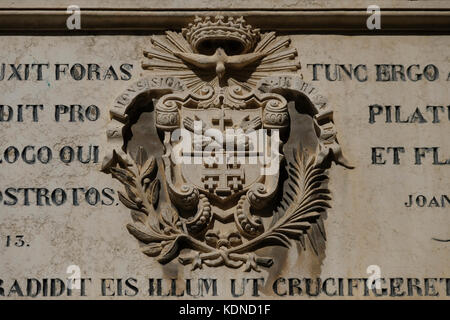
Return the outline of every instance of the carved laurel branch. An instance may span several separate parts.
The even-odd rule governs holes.
[[[320,233],[325,238],[321,215],[329,206],[328,202],[331,198],[326,185],[328,178],[325,169],[320,168],[316,165],[314,156],[308,157],[299,149],[294,150],[293,159],[288,165],[288,189],[282,202],[287,207],[283,215],[275,215],[269,228],[262,234],[240,245],[229,248],[215,248],[198,240],[187,232],[175,209],[156,210],[159,199],[160,185],[156,175],[157,167],[156,160],[152,157],[147,159],[144,149],[140,148],[133,163],[124,159],[114,152],[112,158],[104,167],[104,171],[110,173],[125,186],[126,193],[119,192],[119,200],[132,211],[133,224],[128,224],[127,229],[135,237],[143,243],[142,252],[156,258],[160,263],[165,264],[178,256],[180,250],[184,248],[194,249],[194,254],[179,257],[179,261],[185,265],[191,264],[193,269],[200,268],[204,265],[212,267],[224,265],[233,268],[244,266],[244,271],[259,270],[258,266],[269,267],[274,263],[272,259],[255,255],[253,251],[267,246],[280,245],[286,247],[291,247],[291,240],[298,240],[305,249],[305,234],[308,238],[317,255],[317,234]]]
[[[141,248],[144,254],[153,257],[157,257],[158,262],[165,264],[174,259],[182,248],[189,248],[208,255],[209,260],[213,260],[220,256],[219,251],[197,240],[186,232],[186,225],[182,224],[176,210],[167,208],[157,211],[160,189],[160,183],[157,177],[157,163],[154,157],[148,158],[144,150],[141,146],[137,153],[135,162],[122,158],[115,150],[109,159],[104,163],[102,171],[110,174],[124,185],[126,193],[118,192],[120,201],[128,208],[132,210],[132,216],[134,223],[127,225],[127,230],[143,244]],[[192,261],[193,267],[197,266],[196,261]]]
[[[156,176],[156,169],[157,165],[154,157],[148,158],[142,146],[137,152],[136,159],[133,163],[123,158],[114,150],[110,161],[103,166],[103,171],[107,173],[111,173],[114,178],[118,180],[124,185],[126,193],[118,191],[119,199],[127,208],[132,209],[132,217],[135,224],[127,224],[128,231],[144,244],[141,250],[146,254],[153,257],[158,256],[161,263],[171,258],[179,241],[179,233],[176,227],[178,216],[166,211],[158,213],[155,209],[159,200],[160,183]]]

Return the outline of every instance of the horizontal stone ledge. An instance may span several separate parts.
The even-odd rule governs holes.
[[[88,33],[127,33],[153,31],[174,30],[181,29],[191,22],[196,15],[214,15],[221,14],[231,16],[244,16],[249,23],[264,30],[272,30],[286,32],[307,33],[311,32],[330,33],[351,33],[374,34],[405,33],[450,33],[450,10],[423,10],[419,11],[409,10],[381,11],[381,30],[369,30],[366,26],[366,21],[369,15],[365,10],[311,10],[273,11],[269,10],[229,11],[157,11],[129,10],[125,11],[107,10],[81,10],[81,30],[67,30],[66,21],[69,15],[66,10],[57,10],[0,10],[0,34],[30,34],[38,32],[49,33],[65,33],[74,35]]]
[[[450,4],[448,0],[376,0],[376,3],[372,0],[291,0],[287,1],[261,0],[248,0],[244,1],[228,0],[203,0],[177,1],[155,0],[61,0],[0,0],[0,9],[7,9],[11,10],[18,9],[64,9],[71,5],[75,4],[84,9],[91,9],[93,10],[98,8],[116,10],[166,10],[170,11],[183,10],[217,10],[255,10],[268,9],[273,10],[332,9],[348,9],[352,10],[357,9],[365,10],[369,5],[377,5],[383,9],[412,9],[417,10],[443,8],[450,9]]]

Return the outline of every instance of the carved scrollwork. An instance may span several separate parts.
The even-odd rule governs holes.
[[[289,127],[289,115],[286,104],[281,101],[274,99],[267,101],[264,109],[263,116],[264,127],[274,129],[283,129]]]
[[[204,194],[200,194],[197,209],[197,213],[191,218],[184,222],[189,233],[195,235],[203,231],[209,224],[212,216],[211,211],[211,207],[208,198]]]
[[[325,97],[319,93],[318,89],[303,81],[300,76],[292,75],[284,75],[280,76],[273,76],[262,79],[259,84],[259,88],[265,92],[279,91],[282,90],[288,91],[308,97],[313,107],[313,112],[314,126],[315,130],[318,134],[319,144],[318,154],[316,158],[317,163],[320,164],[330,155],[338,163],[348,168],[353,168],[342,154],[342,150],[337,140],[335,127],[333,121],[333,112]]]
[[[180,188],[176,188],[172,183],[168,183],[169,190],[169,194],[172,201],[174,203],[179,207],[184,209],[189,210],[196,208],[198,204],[199,200],[199,193],[198,189],[191,185],[183,184]]]
[[[264,231],[264,227],[262,221],[259,217],[252,217],[250,211],[251,203],[250,196],[254,201],[257,198],[252,196],[255,194],[248,191],[247,195],[243,195],[238,202],[234,216],[236,225],[240,233],[244,235],[249,238],[253,238],[259,235]],[[265,186],[258,184],[262,189],[263,187],[265,191]]]
[[[247,193],[247,198],[250,204],[250,205],[256,209],[262,209],[266,206],[273,196],[273,192],[271,193],[268,192],[268,189],[265,184],[259,183],[255,183],[252,187]]]

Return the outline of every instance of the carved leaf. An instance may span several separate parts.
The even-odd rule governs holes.
[[[290,246],[289,238],[287,238],[283,233],[279,233],[275,232],[265,237],[265,240],[270,240],[276,243],[285,247],[289,248]]]
[[[328,179],[324,169],[314,167],[314,156],[306,160],[299,148],[294,151],[294,157],[290,164],[288,185],[289,185],[291,192],[287,191],[285,195],[291,203],[285,214],[274,226],[271,236],[278,238],[283,242],[286,242],[286,237],[298,240],[303,238],[303,234],[306,233],[316,254],[318,253],[317,244],[317,238],[321,235],[320,228],[316,224],[321,222],[321,213],[330,207],[328,200],[330,200],[329,191],[324,185]],[[323,230],[323,224],[321,225]]]
[[[130,164],[124,159],[114,150],[113,149],[112,154],[106,156],[102,164],[102,171],[106,173],[110,173],[111,168],[116,168],[118,164],[120,168],[127,168]]]
[[[129,232],[131,234],[139,240],[145,243],[158,242],[165,241],[173,239],[173,237],[158,233],[149,228],[144,231],[144,230],[139,229],[135,226],[128,224],[127,229]]]
[[[142,250],[143,253],[149,256],[154,257],[158,256],[161,252],[163,248],[162,248],[161,244],[157,243],[152,243],[143,247]]]
[[[139,168],[143,168],[142,167],[147,159],[148,158],[147,154],[145,150],[142,146],[140,146],[136,155],[136,164]]]
[[[323,220],[322,218],[321,218],[317,220],[317,226],[324,240],[326,240],[326,234],[324,225]]]
[[[181,249],[181,245],[180,242],[185,241],[187,240],[187,236],[183,235],[179,235],[170,243],[165,246],[161,252],[159,259],[158,257],[158,262],[162,263],[160,264],[165,264],[169,262],[177,256],[180,249]]]
[[[128,208],[134,210],[136,210],[141,211],[141,210],[136,204],[136,203],[131,200],[121,192],[119,190],[118,192],[119,200]]]
[[[159,199],[160,184],[159,180],[154,180],[150,185],[149,190],[147,193],[149,203],[150,203],[155,206],[156,206],[157,203]]]
[[[147,220],[147,215],[139,211],[131,211],[131,215],[134,222],[138,223],[144,226],[146,226]]]
[[[120,181],[122,184],[135,186],[134,178],[134,174],[130,171],[129,170],[117,167],[110,168],[110,170],[113,177]]]
[[[150,157],[144,164],[143,166],[144,170],[141,175],[141,183],[144,184],[145,184],[145,179],[150,179],[151,175],[153,174],[154,170],[156,167],[156,161],[154,157]]]
[[[161,217],[165,223],[167,223],[169,225],[173,225],[174,217],[172,210],[168,209],[164,209],[166,210],[162,210]]]
[[[129,185],[125,185],[125,189],[127,193],[129,199],[139,207],[139,204],[137,202],[138,198],[137,194],[136,189],[132,187]]]

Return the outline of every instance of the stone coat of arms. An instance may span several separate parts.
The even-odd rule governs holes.
[[[304,246],[307,240],[316,252],[318,240],[326,238],[323,220],[331,198],[327,185],[327,170],[333,161],[348,167],[336,138],[331,109],[317,89],[302,80],[297,50],[292,46],[289,37],[277,37],[274,32],[263,33],[247,24],[243,18],[217,16],[213,17],[198,17],[181,33],[169,31],[163,36],[151,37],[151,48],[144,52],[146,60],[142,67],[150,73],[128,88],[117,98],[111,112],[112,121],[107,133],[114,150],[104,161],[102,170],[122,182],[126,190],[119,193],[120,201],[131,210],[132,222],[126,228],[140,242],[142,252],[164,264],[178,258],[179,262],[194,268],[225,266],[249,271],[273,265],[273,258],[258,256],[255,251],[268,246],[289,246],[296,240]]]

